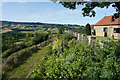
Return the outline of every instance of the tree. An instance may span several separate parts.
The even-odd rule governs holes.
[[[61,26],[59,29],[59,34],[63,34],[64,30],[63,26],[62,28]]]
[[[93,34],[94,35],[96,35],[96,31],[94,29]]]
[[[88,35],[91,35],[91,28],[89,23],[85,26],[85,30],[84,33]]]
[[[30,34],[28,33],[26,33],[26,41],[29,41],[30,37]]]
[[[83,13],[82,13],[85,18],[85,16],[94,17],[96,13],[94,10],[94,8],[98,7],[103,8],[107,7],[106,8],[110,7],[111,4],[113,8],[114,7],[115,10],[116,8],[116,13],[114,13],[114,14],[111,19],[113,19],[110,21],[113,21],[118,18],[119,18],[120,14],[119,16],[120,12],[120,1],[118,2],[112,2],[114,1],[109,2],[105,1],[107,2],[99,2],[100,0],[95,0],[98,1],[98,2],[92,2],[93,1],[91,0],[91,2],[85,2],[87,1],[81,0],[81,2],[66,2],[62,1],[64,2],[60,1],[59,3],[61,3],[65,8],[74,9],[72,10],[76,9],[76,5],[83,5],[86,7],[82,8]],[[59,0],[50,0],[55,2]]]

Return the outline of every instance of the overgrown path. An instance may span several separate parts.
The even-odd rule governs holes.
[[[40,61],[44,56],[47,51],[47,47],[49,46],[45,46],[43,47],[39,50],[33,54],[31,55],[33,56],[31,56],[26,60],[25,61],[23,64],[18,67],[13,69],[10,71],[6,72],[6,77],[9,78],[27,78],[31,72],[40,62]]]

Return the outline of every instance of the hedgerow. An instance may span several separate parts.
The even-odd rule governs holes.
[[[19,51],[12,54],[8,57],[6,58],[1,62],[3,62],[2,65],[2,69],[3,67],[2,71],[3,69],[3,73],[8,70],[12,69],[15,65],[19,64],[20,61],[24,61],[24,59],[28,58],[30,56],[36,51],[42,47],[48,45],[52,40],[51,39],[46,41],[45,41],[39,44],[31,46],[32,47],[28,47]]]

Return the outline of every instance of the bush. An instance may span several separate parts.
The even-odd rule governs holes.
[[[74,38],[74,36],[68,33],[65,33],[63,36],[65,41],[68,41]]]
[[[22,60],[26,57],[30,56],[32,52],[36,51],[37,50],[37,46],[35,45],[32,46],[27,48],[26,48],[14,53],[7,58],[3,61],[3,65],[6,66],[13,67],[17,62],[18,64],[18,61]],[[3,67],[3,71],[6,71],[10,69],[8,68],[9,69],[5,68],[5,70]]]
[[[15,49],[14,44],[15,42],[19,42],[20,40],[19,39],[25,38],[25,33],[22,33],[14,31],[9,31],[11,32],[3,33],[2,36],[2,44],[3,44],[2,48],[2,52],[6,51],[6,50],[11,48],[12,46],[14,50],[14,47]]]
[[[91,28],[89,23],[85,26],[85,30],[84,33],[88,35],[91,35]]]
[[[64,30],[64,27],[61,27],[57,30],[59,30],[59,34],[63,34]]]
[[[3,54],[2,52],[2,58],[5,58],[9,56],[9,52],[11,52],[11,49],[6,50]]]
[[[2,57],[5,58],[6,58],[15,52],[30,46],[38,44],[48,39],[48,34],[46,33],[34,33],[34,35],[35,36],[31,37],[33,34],[26,34],[26,39],[25,40],[21,42],[22,43],[18,45],[14,44],[16,42],[10,42],[10,44],[8,43],[7,45],[7,42],[11,41],[7,39],[9,38],[5,38],[5,42],[3,39],[3,50]],[[16,32],[10,32],[12,33],[4,35],[5,36],[6,36],[14,34],[15,36],[15,33],[16,33],[17,37],[19,34],[19,36],[22,35],[23,35],[23,34]],[[20,39],[16,37],[15,40],[16,38],[18,42],[19,40]],[[11,37],[12,36],[8,37],[11,38]]]
[[[39,65],[33,71],[29,77],[30,78],[34,78],[41,79],[39,78],[46,79],[59,79],[57,80],[66,79],[100,79],[113,79],[118,80],[120,79],[119,74],[120,76],[120,69],[119,71],[120,64],[119,66],[120,57],[119,59],[120,53],[120,45],[117,44],[119,43],[112,43],[104,42],[104,48],[99,48],[101,47],[97,45],[93,48],[91,48],[91,46],[87,44],[86,45],[83,43],[77,43],[76,45],[68,47],[70,48],[65,50],[64,51],[64,52],[60,54],[51,53],[53,54],[49,56],[48,55],[46,56],[45,57]],[[75,43],[71,43],[71,45],[73,44]],[[59,54],[59,58],[58,56]]]
[[[50,44],[51,40],[47,40],[49,41],[45,41],[37,45],[34,45],[30,47],[28,47],[19,51],[14,53],[9,56],[4,60],[3,59],[3,64],[1,65],[5,65],[3,67],[3,72],[7,71],[8,70],[13,68],[11,67],[13,67],[17,64],[19,63],[17,62],[24,60],[24,58],[29,58],[27,57],[31,56],[32,53],[37,50],[41,47],[48,45],[49,42]]]

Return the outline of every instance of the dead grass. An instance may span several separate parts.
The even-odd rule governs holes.
[[[2,30],[2,32],[0,32],[1,33],[5,33],[9,31],[13,31],[10,29],[6,29],[8,30]]]

